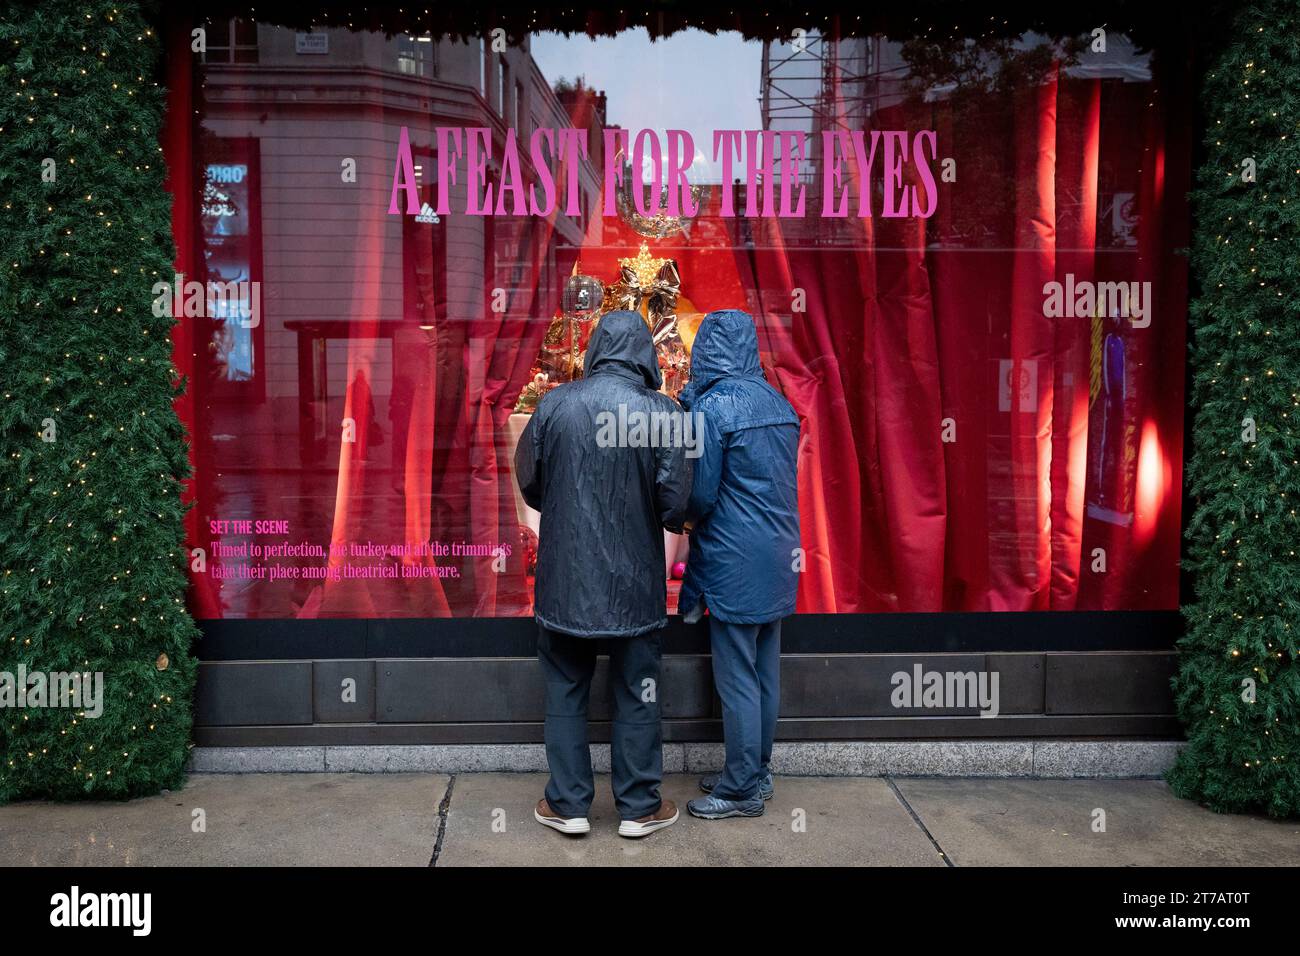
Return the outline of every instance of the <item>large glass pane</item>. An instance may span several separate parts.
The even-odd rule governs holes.
[[[191,341],[199,522],[209,614],[227,617],[528,616],[538,517],[518,497],[512,476],[512,448],[540,394],[581,373],[582,350],[603,309],[635,307],[655,332],[669,395],[688,382],[694,331],[709,310],[740,307],[755,316],[766,375],[790,400],[804,422],[799,474],[804,561],[798,609],[807,612],[1176,608],[1186,276],[1181,258],[1188,97],[1177,76],[1112,30],[1107,52],[1046,36],[896,41],[807,33],[779,43],[689,29],[655,41],[641,28],[595,38],[542,32],[497,49],[491,40],[325,29],[310,33],[249,21],[213,22],[197,95],[196,185],[203,276],[185,321]],[[672,596],[689,540],[670,535],[665,570]]]

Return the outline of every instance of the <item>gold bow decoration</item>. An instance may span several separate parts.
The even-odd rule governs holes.
[[[620,259],[620,278],[607,287],[601,313],[618,310],[642,312],[651,330],[656,347],[676,331],[676,317],[681,281],[674,260],[651,257],[647,243],[642,243],[637,257]]]

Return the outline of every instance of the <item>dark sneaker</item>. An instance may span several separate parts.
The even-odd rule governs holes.
[[[711,795],[706,797],[689,801],[687,807],[690,814],[701,819],[714,820],[735,817],[758,817],[763,815],[765,808],[763,800],[756,798],[738,801],[726,800]]]
[[[768,771],[760,776],[758,796],[766,802],[774,797],[774,782],[772,774]],[[710,794],[717,785],[722,774],[713,774],[700,780],[699,785],[702,792]]]
[[[579,835],[589,833],[591,828],[587,817],[565,818],[556,813],[544,797],[537,805],[534,812],[536,821],[561,833],[572,835]]]
[[[641,838],[675,823],[679,815],[675,803],[666,799],[661,802],[661,807],[654,813],[635,820],[624,820],[620,822],[618,832],[620,836],[631,838]]]

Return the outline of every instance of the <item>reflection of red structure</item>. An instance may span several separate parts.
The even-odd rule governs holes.
[[[1044,84],[1008,91],[955,91],[928,102],[894,97],[864,121],[884,129],[937,129],[941,156],[956,155],[963,173],[941,185],[934,219],[762,220],[720,218],[717,187],[685,234],[652,243],[652,255],[677,260],[684,292],[700,311],[741,306],[756,315],[765,368],[801,414],[800,495],[806,562],[798,608],[806,612],[1164,608],[1176,607],[1183,371],[1184,265],[1173,256],[1185,230],[1187,96],[1180,75],[1130,83],[1054,70]],[[299,78],[284,63],[208,69],[204,127],[223,136],[260,139],[267,402],[217,406],[204,391],[204,356],[191,326],[178,331],[178,361],[196,383],[181,412],[194,427],[194,453],[204,491],[196,514],[287,519],[304,538],[341,547],[357,541],[513,542],[502,574],[478,557],[460,561],[458,578],[240,584],[198,581],[199,615],[355,617],[528,614],[526,566],[506,461],[506,419],[526,380],[575,257],[590,274],[609,278],[642,240],[618,220],[600,218],[593,173],[583,170],[595,217],[452,217],[434,224],[386,215],[397,129],[406,124],[425,177],[433,170],[433,104],[457,125],[558,124],[605,122],[591,95],[554,96],[524,51],[480,62],[475,45],[436,43],[447,72],[427,79],[382,72],[387,42],[374,35],[330,31],[368,85],[360,106],[334,89],[350,72]],[[1149,328],[1124,330],[1126,394],[1112,421],[1134,437],[1135,468],[1115,485],[1133,501],[1132,527],[1090,518],[1098,424],[1089,409],[1090,321],[1043,317],[1043,286],[1069,273],[1082,280],[1152,281],[1156,308]],[[196,186],[173,166],[181,267],[194,275],[198,251],[186,225]],[[1132,194],[1131,236],[1116,237],[1101,210],[1111,196]],[[258,27],[261,51],[291,58],[292,33]],[[166,141],[170,161],[204,145],[173,130]],[[357,183],[340,182],[336,157],[359,154]],[[189,115],[182,76],[170,91],[179,116]],[[358,440],[343,441],[339,425],[354,421]],[[288,82],[308,101],[280,95]]]
[[[1148,420],[1142,428],[1138,456],[1135,501],[1134,534],[1133,544],[1140,548],[1147,546],[1151,541],[1158,527],[1162,508],[1172,488],[1172,469],[1160,446],[1159,429],[1153,421]]]
[[[235,513],[288,519],[298,536],[342,550],[353,542],[435,540],[458,543],[508,540],[517,533],[515,517],[497,504],[509,501],[508,476],[499,459],[497,389],[513,372],[505,342],[521,343],[532,316],[548,312],[560,283],[557,251],[582,236],[583,221],[384,215],[397,129],[409,127],[422,197],[432,194],[437,177],[436,126],[477,124],[492,129],[497,151],[507,129],[574,126],[565,103],[598,127],[603,121],[603,98],[586,90],[555,95],[523,47],[496,54],[483,44],[328,30],[312,45],[297,44],[293,30],[243,23],[239,57],[217,48],[204,60],[201,100],[179,67],[171,78],[172,118],[202,114],[197,129],[173,123],[167,136],[173,191],[189,199],[200,187],[176,158],[192,148],[202,164],[224,161],[234,142],[263,162],[247,208],[254,209],[252,255],[263,255],[264,318],[249,380],[223,384],[201,322],[188,320],[176,359],[192,376],[182,413],[192,427],[199,488],[191,536],[198,545],[207,514]],[[513,556],[503,574],[476,558],[459,561],[461,577],[405,585],[347,579],[252,586],[196,579],[200,616],[384,616],[526,612],[522,560]],[[192,276],[213,259],[214,240],[195,245],[186,204],[177,203],[177,237],[182,267]],[[577,171],[580,188],[590,193],[596,176],[589,164]],[[463,204],[464,169],[456,197]],[[249,384],[266,396],[258,405]]]

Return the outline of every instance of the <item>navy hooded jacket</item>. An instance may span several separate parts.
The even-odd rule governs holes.
[[[688,516],[693,525],[688,563],[678,605],[688,618],[701,598],[713,616],[730,623],[766,623],[794,613],[797,586],[796,553],[800,545],[797,484],[797,456],[800,422],[789,402],[763,379],[753,318],[741,310],[711,312],[703,321],[692,346],[690,383],[680,396],[683,407],[704,417],[703,453],[696,459]]]
[[[641,415],[682,415],[676,401],[658,392],[661,379],[650,331],[638,313],[617,310],[602,317],[591,337],[585,359],[583,379],[558,386],[542,397],[516,448],[515,471],[524,500],[541,514],[534,608],[537,622],[550,629],[581,637],[635,636],[666,625],[664,529],[681,530],[691,482],[691,466],[683,443],[654,445],[649,434],[610,424],[636,422]]]

